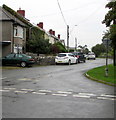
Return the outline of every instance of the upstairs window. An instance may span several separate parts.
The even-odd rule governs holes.
[[[14,37],[24,38],[24,31],[23,27],[19,26],[15,26],[17,27],[14,27]]]

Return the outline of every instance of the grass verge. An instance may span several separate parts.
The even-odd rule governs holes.
[[[86,74],[87,77],[93,80],[95,80],[106,84],[116,86],[116,72],[115,74],[116,70],[116,65],[115,67],[111,64],[109,65],[108,66],[108,77],[105,76],[105,70],[106,66],[103,66],[99,67],[89,70]]]

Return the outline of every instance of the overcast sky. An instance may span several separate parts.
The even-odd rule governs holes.
[[[66,24],[69,25],[70,36],[70,40],[69,45],[71,46],[75,46],[75,38],[77,38],[78,44],[79,45],[83,45],[81,46],[87,45],[89,49],[93,46],[97,44],[101,43],[101,42],[103,31],[106,31],[106,29],[105,25],[101,23],[104,18],[105,14],[107,13],[108,9],[105,8],[105,5],[110,1],[106,0],[59,0],[60,5],[65,19],[66,23],[65,23],[59,8],[57,0],[0,0],[0,5],[1,7],[4,3],[5,4],[10,7],[14,10],[16,11],[20,8],[24,10],[25,10],[26,18],[30,20],[30,22],[36,24],[40,22],[43,22],[44,24],[44,29],[47,31],[49,31],[49,29],[53,29],[55,31],[56,35],[59,34],[61,35],[61,39],[65,39],[67,45],[67,36],[66,31],[67,33],[67,28]]]

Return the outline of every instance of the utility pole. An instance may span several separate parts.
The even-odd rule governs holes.
[[[69,25],[67,25],[67,49],[69,53]]]
[[[77,38],[75,36],[75,51],[77,51]]]

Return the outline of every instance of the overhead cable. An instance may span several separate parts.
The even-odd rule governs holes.
[[[63,14],[59,1],[57,0],[58,5],[63,18],[65,24],[67,25],[67,23]]]

